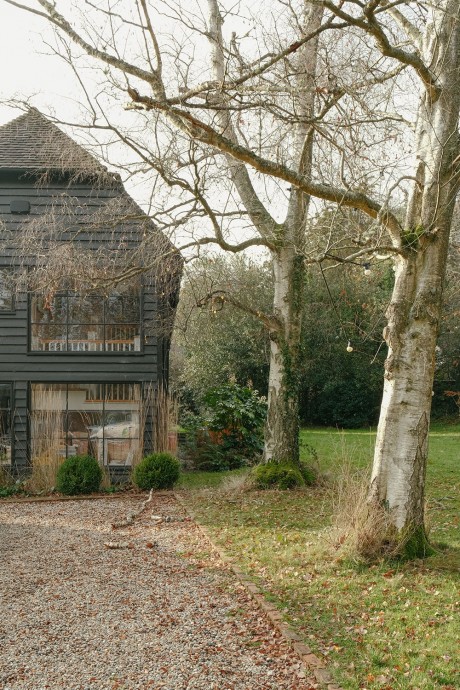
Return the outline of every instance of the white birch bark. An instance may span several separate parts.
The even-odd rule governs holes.
[[[260,201],[252,184],[244,164],[227,154],[226,159],[230,174],[242,201],[256,229],[271,247],[274,285],[273,323],[278,325],[270,330],[271,342],[268,393],[268,409],[265,433],[264,461],[299,461],[298,437],[299,431],[298,411],[301,323],[304,295],[304,279],[305,271],[303,256],[309,196],[304,192],[294,188],[291,192],[285,223],[277,224]],[[300,118],[293,137],[293,149],[296,171],[307,178],[311,177],[312,151],[312,130],[305,122],[314,114],[315,92],[315,81],[318,41],[316,36],[301,48],[295,56],[298,70],[297,86],[300,96],[296,97],[295,109]],[[217,0],[208,0],[210,15],[211,56],[216,80],[222,84],[225,77],[225,59],[222,45],[221,22]],[[303,20],[305,34],[315,32],[321,24],[323,13],[323,6],[306,2]],[[238,138],[228,111],[223,110],[216,116],[226,137],[237,144]],[[216,94],[216,98],[224,102],[223,96]]]
[[[412,545],[422,556],[426,545],[424,538],[424,491],[436,342],[441,311],[442,292],[453,209],[459,183],[454,161],[459,152],[458,123],[460,100],[460,10],[458,0],[447,0],[430,9],[431,21],[427,26],[422,48],[422,57],[435,76],[440,91],[436,99],[426,90],[421,99],[416,132],[418,165],[417,176],[407,214],[401,254],[396,261],[395,285],[390,306],[387,313],[388,323],[383,335],[389,347],[385,370],[384,391],[376,443],[370,497],[388,506],[396,530],[414,539]]]

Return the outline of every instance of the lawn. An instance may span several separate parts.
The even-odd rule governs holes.
[[[427,490],[430,538],[437,547],[435,555],[425,560],[410,563],[384,562],[369,566],[344,558],[335,551],[329,527],[335,503],[331,484],[290,492],[245,492],[229,489],[231,472],[224,475],[203,473],[187,475],[182,481],[184,497],[201,522],[208,527],[217,543],[258,583],[316,654],[326,659],[332,676],[347,690],[427,690],[460,688],[460,479],[458,465],[460,450],[460,426],[435,425],[431,432]],[[315,449],[321,469],[328,476],[338,475],[345,465],[366,476],[371,461],[374,436],[373,430],[342,432],[333,429],[309,429],[301,432],[303,453],[310,457],[309,445]]]

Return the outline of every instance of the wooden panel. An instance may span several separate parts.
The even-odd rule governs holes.
[[[155,284],[151,277],[146,277],[142,308],[144,335],[142,352],[129,354],[119,353],[28,353],[28,304],[26,295],[17,296],[14,313],[0,313],[0,382],[14,382],[14,398],[15,412],[13,420],[14,448],[14,461],[20,474],[27,468],[28,458],[27,446],[29,382],[57,383],[124,382],[156,383],[163,375],[162,323],[159,314],[162,306],[157,299]],[[128,247],[135,247],[145,224],[149,219],[116,224],[114,228],[94,229],[86,227],[92,215],[102,209],[107,202],[118,199],[128,200],[122,188],[94,189],[88,184],[74,184],[52,181],[45,186],[34,185],[32,180],[9,178],[4,171],[0,174],[0,217],[12,237],[26,226],[39,220],[53,207],[56,214],[64,216],[66,207],[70,207],[73,227],[61,237],[69,240],[77,229],[79,241],[83,249],[98,249],[101,245],[118,248],[121,237],[125,238]],[[19,199],[29,200],[31,206],[29,215],[10,214],[10,202]],[[8,265],[10,256],[14,256],[14,246],[3,251],[0,264]],[[21,265],[33,265],[33,257],[21,257]],[[146,430],[146,447],[151,448],[151,430]],[[142,218],[142,212],[133,204],[131,209]]]
[[[14,440],[12,462],[15,469],[21,476],[28,466],[28,449],[27,445],[28,425],[28,412],[27,408],[28,402],[28,387],[27,382],[18,382],[16,381],[13,388],[13,418],[12,431]]]
[[[29,363],[6,367],[0,367],[0,381],[16,380],[20,381],[29,380],[37,380],[52,381],[59,380],[66,381],[90,379],[92,380],[101,379],[105,381],[146,380],[157,377],[157,372],[148,364],[143,362],[131,367],[120,365],[115,366],[111,363],[96,364],[92,362],[80,367],[67,365],[56,366],[56,360],[52,366],[44,364],[31,367]]]

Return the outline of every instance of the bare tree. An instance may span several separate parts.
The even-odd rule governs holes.
[[[133,151],[143,167],[154,171],[175,193],[175,202],[153,215],[166,225],[196,228],[198,223],[213,232],[190,239],[189,247],[216,244],[230,252],[263,246],[272,256],[275,292],[273,313],[258,315],[270,331],[272,345],[265,458],[297,458],[297,401],[300,330],[306,261],[332,257],[335,239],[332,231],[325,235],[321,252],[314,252],[308,232],[313,200],[350,209],[371,219],[371,224],[331,258],[359,260],[378,247],[395,258],[395,284],[385,336],[389,348],[385,371],[385,387],[371,488],[372,498],[389,506],[395,527],[416,554],[424,553],[426,545],[423,514],[424,486],[434,358],[451,219],[458,186],[460,79],[459,61],[460,9],[456,0],[423,1],[357,0],[274,1],[257,26],[245,5],[236,7],[241,20],[249,17],[246,27],[227,35],[222,21],[232,22],[232,11],[215,0],[208,0],[208,15],[204,18],[201,3],[135,1],[127,9],[118,2],[77,3],[82,15],[62,9],[47,0],[2,0],[51,21],[61,39],[60,53],[74,66],[81,51],[103,68],[112,99],[90,98],[94,127],[111,131]],[[407,140],[397,138],[412,114],[417,116],[414,142],[404,161],[401,151]],[[133,120],[124,119],[112,106],[117,99],[129,97]],[[398,219],[405,195],[409,196],[405,221]],[[409,84],[419,95],[419,105],[405,94]],[[140,131],[136,112],[147,131]],[[161,198],[159,186],[151,193]]]

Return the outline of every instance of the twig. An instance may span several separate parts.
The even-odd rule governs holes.
[[[148,498],[142,504],[140,510],[135,512],[127,514],[126,520],[116,523],[111,524],[112,529],[117,529],[130,526],[134,523],[135,519],[139,517],[145,510],[148,504],[152,501],[153,495],[153,489],[151,489]],[[108,547],[111,548],[118,548],[116,547]]]

